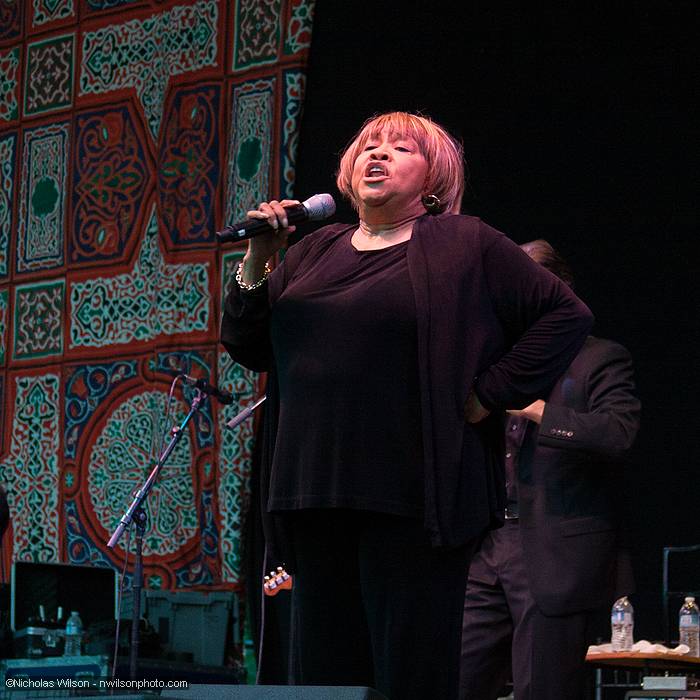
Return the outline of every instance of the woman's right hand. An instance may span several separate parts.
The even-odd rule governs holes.
[[[263,276],[266,262],[272,257],[286,244],[288,236],[295,231],[296,227],[289,225],[284,207],[300,203],[298,200],[285,199],[280,201],[275,200],[261,203],[258,209],[247,211],[247,217],[266,221],[274,230],[249,239],[247,252],[243,260],[242,281],[247,284],[252,284]]]
[[[464,409],[464,415],[466,423],[474,424],[478,423],[489,415],[490,411],[483,406],[473,389],[472,390],[467,398]]]

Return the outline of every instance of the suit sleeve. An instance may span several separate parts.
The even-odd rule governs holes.
[[[538,439],[539,444],[549,447],[581,450],[616,461],[625,456],[630,449],[638,432],[641,404],[635,393],[632,358],[626,349],[616,343],[608,342],[596,358],[586,378],[587,410],[583,412],[552,402],[546,402]]]
[[[593,317],[587,306],[558,278],[533,261],[514,243],[500,233],[481,223],[484,272],[494,309],[509,339],[510,350],[478,376],[474,390],[485,408],[522,408],[539,396],[547,395],[560,375],[565,371],[583,344],[592,325]]]

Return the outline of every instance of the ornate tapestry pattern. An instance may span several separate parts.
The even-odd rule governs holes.
[[[219,482],[218,499],[221,516],[221,538],[222,560],[225,577],[229,580],[236,580],[240,574],[241,565],[242,533],[244,522],[244,515],[248,509],[248,502],[250,471],[250,460],[243,457],[252,453],[253,435],[253,422],[249,420],[242,423],[233,431],[225,431],[222,436],[222,464],[231,465],[222,470]],[[221,353],[219,357],[219,375],[221,384],[235,395],[242,408],[252,403],[257,395],[257,381],[254,374],[231,361],[227,354]]]
[[[8,51],[0,51],[0,121],[11,121],[18,118],[18,99],[17,92],[18,82],[17,78],[19,65],[20,53],[19,46]]]
[[[90,13],[96,13],[115,8],[123,7],[135,4],[141,4],[144,0],[86,0],[86,10]]]
[[[149,373],[155,372],[171,376],[183,372],[191,376],[205,376],[210,383],[216,380],[211,374],[215,359],[213,351],[209,350],[201,351],[194,349],[189,351],[181,350],[170,350],[158,353],[155,358],[149,364]],[[196,415],[195,420],[197,429],[195,433],[195,445],[198,450],[207,447],[215,447],[215,426],[212,415],[212,402],[204,402],[203,406]],[[182,394],[185,401],[190,405],[195,395],[194,389],[185,385],[182,389]]]
[[[290,55],[298,54],[301,51],[309,48],[311,43],[311,33],[313,16],[313,12],[315,4],[313,0],[309,1],[301,0],[291,0],[291,13],[287,28],[284,49],[285,54]]]
[[[242,534],[248,502],[250,471],[250,461],[240,457],[252,453],[253,435],[253,421],[245,421],[237,427],[235,431],[225,431],[222,436],[222,464],[230,465],[234,468],[223,468],[219,481],[218,500],[220,507],[222,564],[224,577],[228,580],[237,580],[240,574],[242,553]],[[226,353],[221,352],[218,358],[218,374],[222,385],[236,397],[239,405],[243,408],[254,401],[258,394],[258,382],[255,374],[232,362]],[[241,250],[223,255],[220,284],[220,300],[222,304],[234,279],[235,269],[244,254]]]
[[[305,88],[305,74],[299,71],[289,71],[284,74],[285,83],[284,106],[284,117],[282,123],[281,146],[281,180],[285,197],[292,198],[293,192],[298,142],[299,125]]]
[[[62,354],[63,341],[64,280],[44,281],[15,287],[14,311],[14,336],[13,359],[31,359]]]
[[[65,402],[64,425],[64,453],[67,458],[75,459],[77,446],[86,424],[90,424],[95,411],[103,401],[109,401],[110,394],[125,381],[137,375],[137,362],[129,360],[97,365],[79,365],[68,368],[64,389]]]
[[[15,176],[15,151],[16,137],[14,133],[9,133],[5,136],[0,138],[0,279],[7,277],[10,254],[10,247],[13,218],[13,204]]]
[[[25,3],[20,0],[0,0],[0,41],[6,41],[15,39],[21,35],[23,18],[22,13]]]
[[[259,80],[233,89],[233,103],[234,113],[229,131],[231,138],[228,161],[229,165],[229,179],[227,223],[243,218],[246,211],[257,207],[258,203],[264,200],[269,188],[273,137],[275,80]]]
[[[173,378],[182,372],[234,393],[230,407],[206,400],[184,430],[146,503],[149,521],[144,541],[144,578],[149,588],[242,588],[244,530],[248,506],[254,429],[252,418],[231,432],[223,424],[258,397],[264,380],[232,362],[218,342],[223,297],[245,246],[219,247],[213,233],[265,198],[292,196],[314,2],[303,0],[0,0],[0,483],[7,488],[13,521],[2,542],[5,558],[122,568],[128,542],[126,534],[112,551],[105,544],[162,450],[163,436],[180,427],[198,391],[177,381],[169,401]]]
[[[143,21],[135,20],[85,33],[83,37],[80,91],[82,95],[108,93],[126,88],[133,88],[142,104],[153,138],[157,140],[166,91],[170,77],[198,71],[206,67],[217,65],[217,37],[218,3],[213,0],[202,0],[191,6],[177,6],[168,11],[153,15]]]
[[[178,91],[168,112],[170,118],[164,125],[159,159],[161,166],[159,173],[160,214],[165,230],[174,244],[211,241],[213,237],[216,197],[216,184],[219,179],[219,168],[217,124],[220,107],[220,90],[218,86],[213,85]]]
[[[62,265],[64,260],[64,228],[69,127],[67,123],[55,123],[25,131],[22,166],[18,240],[17,245],[17,271],[22,272],[54,268]]]
[[[15,376],[15,398],[12,416],[11,442],[8,457],[0,462],[0,480],[7,485],[15,547],[13,556],[20,560],[49,562],[58,560],[60,552],[58,503],[59,499],[59,375],[52,373],[34,375]]]
[[[0,289],[0,367],[4,365],[5,361],[7,344],[8,312],[8,303],[9,293],[7,289]]]
[[[164,427],[161,420],[165,414],[166,392],[144,391],[127,397],[114,408],[94,442],[89,458],[88,484],[92,510],[106,532],[112,532],[118,523],[122,507],[130,502],[132,491],[144,482],[154,464]],[[170,458],[145,507],[151,526],[144,539],[144,555],[167,555],[187,544],[196,533],[196,521],[193,497],[193,480],[190,472],[193,454],[188,431],[183,431],[181,439]],[[177,402],[173,423],[180,423],[186,413],[186,409],[181,402]]]
[[[36,27],[58,20],[68,18],[74,16],[75,12],[74,0],[32,0],[32,24]]]
[[[237,0],[236,5],[236,13],[234,19],[234,26],[235,30],[233,70],[242,70],[252,66],[274,62],[277,58],[277,54],[280,37],[280,20],[281,0]]]
[[[71,316],[70,339],[72,348],[83,346],[100,347],[155,340],[164,335],[187,334],[197,330],[207,331],[211,317],[210,308],[208,264],[192,264],[170,265],[164,261],[158,245],[158,222],[154,211],[144,238],[137,262],[130,272],[104,278],[96,276],[83,282],[75,282],[70,289]]]
[[[142,201],[151,182],[153,166],[146,142],[137,125],[138,118],[127,105],[117,107],[80,113],[77,117],[73,166],[73,219],[69,231],[69,260],[73,263],[103,262],[122,259],[127,243],[137,237],[143,223]]]
[[[27,45],[27,64],[25,68],[24,101],[24,115],[32,115],[57,110],[72,105],[73,95],[74,35],[70,35],[55,37]]]

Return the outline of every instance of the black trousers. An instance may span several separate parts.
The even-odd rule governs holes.
[[[538,608],[528,587],[518,524],[507,520],[504,527],[488,534],[473,559],[469,574],[464,608],[460,689],[460,700],[495,700],[512,673],[515,700],[583,700],[586,696],[586,677],[585,657],[588,646],[592,641],[592,624],[596,614],[587,612],[555,617],[543,615]]]
[[[436,549],[431,546],[420,521],[397,516],[359,511],[328,509],[297,512],[289,516],[297,563],[293,594],[293,616],[296,683],[303,685],[356,685],[373,687],[392,700],[456,699],[458,689],[461,625],[466,577],[472,545],[455,549]]]

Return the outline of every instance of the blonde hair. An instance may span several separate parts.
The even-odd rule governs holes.
[[[416,142],[428,165],[428,172],[425,185],[425,195],[435,195],[441,201],[434,213],[449,211],[458,214],[464,189],[464,157],[462,145],[441,126],[427,117],[404,112],[390,112],[369,118],[364,124],[342,154],[336,180],[338,188],[357,210],[358,204],[351,183],[354,163],[368,141],[380,135],[382,131],[387,130],[392,134],[410,138]]]

